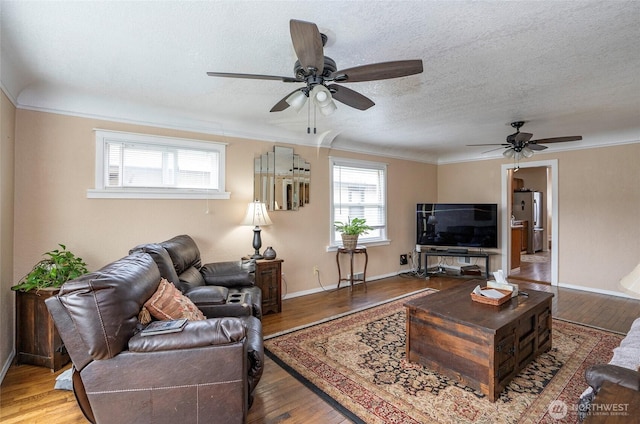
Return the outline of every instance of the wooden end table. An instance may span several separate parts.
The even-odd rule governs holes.
[[[281,312],[281,269],[282,259],[275,259],[271,260],[261,259],[255,261],[256,266],[255,273],[255,285],[261,289],[262,293],[262,309],[263,315],[271,313],[277,313]]]
[[[528,297],[518,296],[499,306],[493,306],[472,301],[470,294],[476,285],[487,285],[484,280],[469,280],[453,288],[443,290],[405,303],[407,310],[406,326],[407,338],[407,360],[419,363],[467,386],[478,390],[488,396],[493,403],[512,378],[537,356],[552,347],[552,293],[528,290]]]
[[[346,281],[350,283],[350,289],[353,290],[354,282],[362,281],[366,292],[367,288],[366,283],[366,273],[368,261],[368,256],[366,246],[356,246],[356,249],[347,249],[343,247],[337,248],[336,259],[338,270],[339,278],[337,287],[339,290],[341,281]],[[363,278],[354,278],[354,254],[363,254],[365,258],[363,274]],[[340,254],[348,254],[350,257],[350,273],[349,278],[342,278],[340,262]]]

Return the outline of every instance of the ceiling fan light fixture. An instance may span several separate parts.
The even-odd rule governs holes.
[[[515,152],[512,148],[508,148],[503,152],[503,156],[506,158],[510,158],[509,159],[514,157]]]
[[[534,151],[528,147],[524,147],[521,152],[524,157],[526,158],[530,158],[534,155]]]
[[[330,91],[323,85],[319,84],[314,86],[311,92],[311,96],[323,115],[327,116],[333,113],[337,108],[333,100]]]
[[[307,98],[307,97],[302,90],[298,91],[297,91],[289,96],[286,100],[287,103],[298,112],[302,109],[306,102]]]

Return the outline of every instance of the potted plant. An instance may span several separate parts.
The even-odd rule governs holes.
[[[55,249],[44,254],[47,258],[38,262],[28,274],[22,278],[18,284],[10,288],[13,290],[26,292],[32,290],[39,290],[47,288],[58,288],[65,282],[76,278],[88,272],[86,265],[83,260],[67,250],[65,245],[59,244],[62,250]]]
[[[340,232],[343,242],[343,247],[346,249],[352,250],[356,248],[359,236],[365,234],[374,229],[367,225],[365,218],[356,218],[350,219],[348,218],[346,223],[337,220],[334,224],[336,230]]]
[[[21,279],[18,284],[10,288],[16,292],[16,362],[49,367],[54,371],[58,370],[69,361],[69,357],[46,307],[45,300],[50,297],[55,296],[64,282],[74,279],[88,272],[86,265],[83,260],[67,250],[65,246],[60,244],[61,249],[56,249],[45,253],[46,258],[37,263],[30,272]]]

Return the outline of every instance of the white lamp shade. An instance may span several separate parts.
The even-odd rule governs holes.
[[[528,147],[524,147],[522,150],[522,154],[527,158],[531,158],[534,154],[534,151]]]
[[[324,86],[319,84],[313,87],[311,92],[311,96],[314,100],[316,104],[319,108],[321,113],[326,116],[332,114],[337,108],[335,104],[332,99],[330,91]]]
[[[290,95],[285,101],[298,112],[302,109],[306,102],[307,98],[307,96],[300,90],[299,90]]]
[[[242,222],[242,225],[256,226],[260,226],[271,225],[272,223],[267,213],[266,205],[264,203],[256,201],[257,202],[252,202],[248,205],[245,216]]]
[[[506,158],[511,158],[513,157],[515,152],[512,148],[508,148],[503,152],[503,156]]]

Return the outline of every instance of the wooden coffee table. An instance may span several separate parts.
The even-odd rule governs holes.
[[[552,293],[527,290],[528,297],[520,295],[499,306],[495,306],[474,302],[469,295],[476,285],[486,286],[485,280],[471,280],[454,287],[404,303],[407,310],[406,326],[407,338],[407,360],[419,363],[469,387],[479,390],[494,402],[513,377],[539,354],[550,349],[552,345]]]

